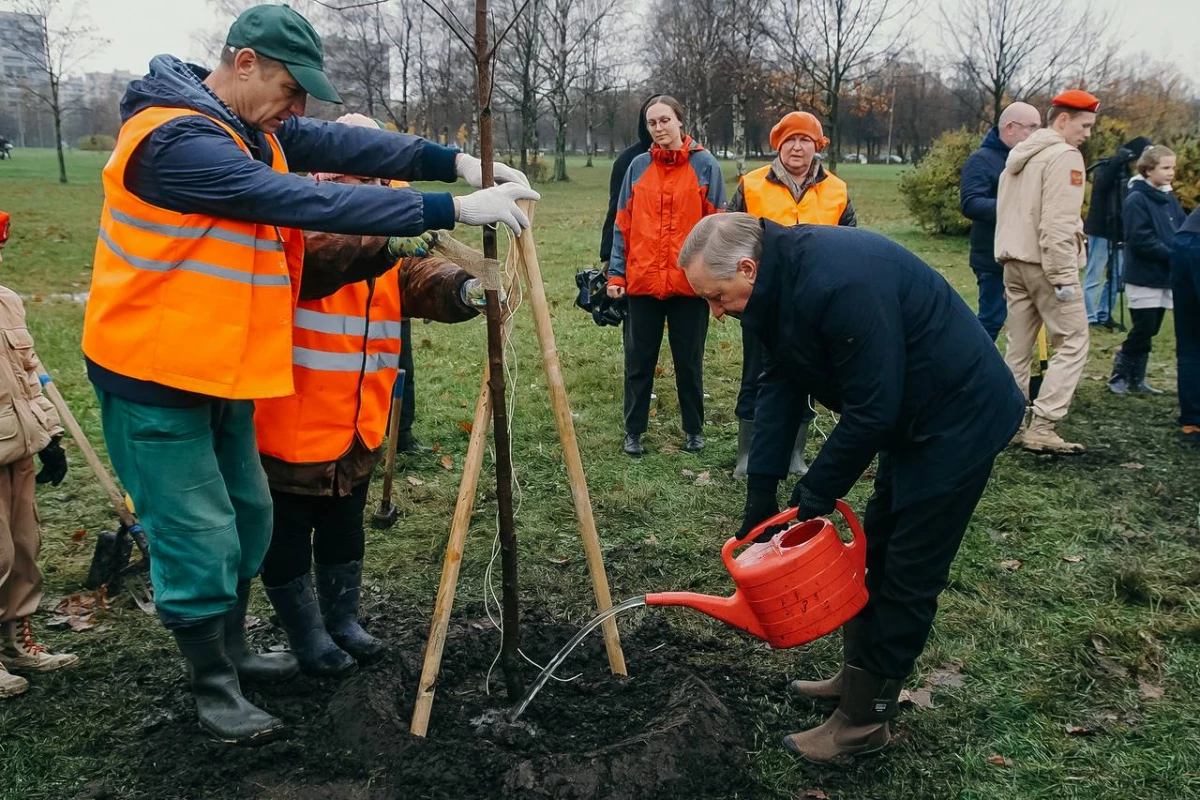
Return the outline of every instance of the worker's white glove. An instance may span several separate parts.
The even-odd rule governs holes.
[[[1079,296],[1079,286],[1072,284],[1067,285],[1055,285],[1054,290],[1056,298],[1061,302],[1067,302],[1076,298]]]
[[[482,188],[482,163],[480,159],[465,153],[457,153],[455,162],[456,174],[474,188]],[[496,184],[511,183],[529,187],[529,182],[526,176],[521,172],[500,162],[493,162],[494,179]]]
[[[528,228],[530,223],[527,217],[516,204],[518,200],[540,200],[540,194],[528,187],[510,183],[484,189],[462,197],[455,197],[456,220],[465,224],[481,226],[496,223],[505,223],[518,237],[524,228]]]

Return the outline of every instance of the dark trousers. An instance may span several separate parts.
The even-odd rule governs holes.
[[[1121,349],[1126,356],[1138,356],[1150,353],[1152,348],[1152,338],[1158,334],[1165,316],[1165,308],[1147,308],[1145,309],[1130,309],[1130,315],[1132,322],[1132,326]]]
[[[364,553],[364,515],[369,481],[364,481],[347,496],[314,496],[271,491],[274,502],[274,524],[271,542],[262,566],[263,585],[270,587],[281,586],[309,572],[313,560],[322,565],[343,564],[362,560]]]
[[[1004,279],[1002,271],[992,272],[981,270],[975,270],[978,288],[978,319],[990,337],[995,341],[1006,320],[1007,314],[1007,305],[1004,292]]]
[[[755,336],[743,330],[742,344],[743,358],[741,384],[734,413],[739,420],[753,421],[755,417],[755,409],[764,367],[764,347]],[[805,398],[805,409],[802,415],[802,425],[811,422],[816,416],[812,408],[812,398]]]
[[[647,430],[651,395],[665,323],[668,329],[668,339],[675,371],[682,426],[686,433],[700,433],[703,423],[703,355],[709,320],[708,304],[702,299],[694,297],[673,297],[662,300],[647,296],[628,296],[628,314],[623,326],[625,371],[624,396],[624,417],[626,434],[642,434]]]
[[[1178,395],[1181,413],[1178,423],[1182,426],[1200,426],[1200,234],[1179,234],[1176,239],[1176,250],[1172,258],[1172,281],[1178,369]]]
[[[896,511],[892,511],[892,463],[887,454],[881,454],[873,493],[867,503],[864,524],[867,540],[867,587],[870,599],[858,617],[864,621],[864,639],[856,665],[887,678],[906,678],[924,648],[935,616],[938,597],[947,584],[949,571],[978,502],[990,478],[992,461],[966,475],[954,490],[906,506]]]
[[[399,365],[400,369],[406,370],[406,378],[401,406],[401,414],[399,424],[399,430],[402,435],[411,433],[412,428],[415,417],[415,374],[412,355],[413,351],[411,335],[411,322],[406,316],[401,322],[401,340],[402,344]]]

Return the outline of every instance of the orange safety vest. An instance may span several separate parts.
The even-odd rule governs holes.
[[[349,284],[323,299],[299,301],[294,320],[293,370],[296,392],[286,397],[257,401],[254,410],[259,452],[292,464],[333,462],[350,450],[356,436],[371,451],[382,445],[401,353],[401,296],[398,265],[376,279]]]
[[[845,182],[832,173],[827,173],[824,179],[810,187],[797,204],[787,186],[767,179],[771,169],[770,165],[749,172],[741,178],[747,213],[788,226],[804,223],[811,224],[837,225],[848,203],[848,191]]]
[[[144,202],[125,187],[127,165],[143,140],[163,124],[183,116],[208,116],[192,110],[154,107],[138,113],[123,124],[115,148],[102,174],[105,197],[84,324],[82,348],[90,360],[121,375],[228,400],[285,396],[293,392],[290,355],[292,343],[291,322],[303,261],[303,236],[298,230],[194,214],[182,214]],[[284,174],[289,170],[277,138],[269,134],[273,169]],[[251,158],[249,148],[229,126],[213,118]]]

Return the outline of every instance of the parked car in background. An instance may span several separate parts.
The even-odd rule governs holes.
[[[848,163],[867,164],[868,162],[866,155],[857,153],[846,153],[842,155],[841,161],[844,163]]]
[[[875,157],[875,163],[894,164],[900,164],[904,163],[904,158],[897,154],[893,153],[888,155],[880,154]]]

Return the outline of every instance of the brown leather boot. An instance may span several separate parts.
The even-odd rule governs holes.
[[[9,673],[1,661],[0,664],[0,698],[12,697],[24,693],[28,688],[28,683],[25,678]]]
[[[1071,455],[1081,453],[1086,449],[1084,445],[1065,441],[1056,431],[1054,422],[1034,414],[1022,438],[1022,444],[1025,449],[1032,452]]]
[[[845,665],[843,672],[843,694],[839,705],[830,718],[818,727],[785,737],[783,743],[790,750],[814,763],[827,763],[843,757],[868,754],[883,749],[891,740],[888,723],[896,714],[898,696],[903,683],[903,679],[890,679],[875,675],[852,665]]]
[[[846,622],[842,628],[844,657],[843,666],[833,677],[823,680],[814,681],[804,680],[793,680],[788,687],[789,692],[816,702],[835,703],[839,702],[842,695],[845,664],[855,660],[860,650],[860,641],[865,625],[859,618],[855,617]]]
[[[47,647],[36,642],[28,616],[20,620],[3,623],[3,631],[0,635],[0,662],[8,671],[16,673],[27,672],[46,672],[76,665],[79,660],[74,654],[60,653],[51,653]]]

